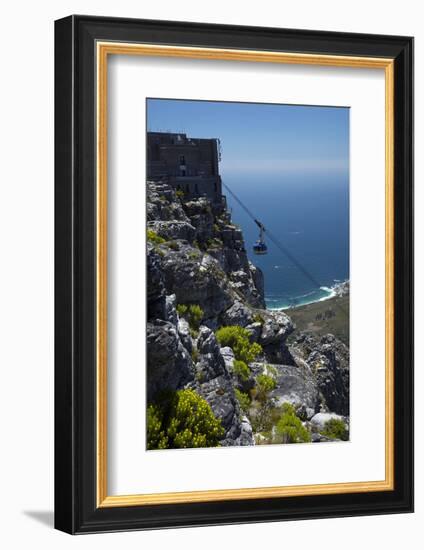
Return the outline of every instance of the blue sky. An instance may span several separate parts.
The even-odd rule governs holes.
[[[349,162],[349,109],[328,107],[199,101],[147,99],[147,125],[149,131],[166,131],[186,133],[189,137],[220,138],[222,146],[222,159],[220,170],[222,175],[245,174],[264,174],[275,175],[291,173],[300,173],[338,176],[348,174]]]

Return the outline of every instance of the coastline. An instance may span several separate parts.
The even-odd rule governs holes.
[[[331,333],[349,347],[349,293],[346,292],[342,295],[334,295],[330,298],[313,303],[291,308],[286,313],[290,316],[296,327],[294,333],[288,338],[294,340],[301,332],[306,331],[321,337]]]
[[[318,289],[322,291],[327,293],[327,294],[319,298],[312,299],[307,301],[297,303],[285,306],[281,306],[275,307],[269,306],[267,301],[267,309],[271,311],[290,311],[301,308],[308,305],[316,304],[322,302],[327,301],[333,298],[345,296],[349,294],[350,283],[348,279],[343,281],[337,281],[333,286],[329,287],[323,286]],[[318,291],[313,291],[307,295],[309,295],[313,294]],[[301,296],[297,298],[303,298]]]

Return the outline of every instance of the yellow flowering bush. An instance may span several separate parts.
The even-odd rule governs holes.
[[[147,240],[154,244],[158,244],[157,245],[165,243],[166,241],[163,237],[159,236],[155,231],[151,229],[147,229]]]
[[[219,440],[224,436],[224,430],[220,421],[215,417],[211,408],[207,402],[193,390],[188,389],[164,393],[157,403],[149,405],[147,411],[147,449],[182,448],[215,447],[219,445]]]

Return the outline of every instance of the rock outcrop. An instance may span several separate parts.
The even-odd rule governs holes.
[[[220,419],[225,432],[220,445],[254,445],[255,434],[249,419],[238,400],[237,392],[248,392],[254,387],[258,376],[272,368],[275,386],[269,396],[274,406],[291,403],[304,422],[312,422],[325,412],[347,417],[349,413],[349,350],[331,334],[319,339],[306,333],[299,334],[290,346],[286,341],[296,328],[286,313],[266,310],[264,300],[264,284],[262,272],[248,260],[241,230],[233,224],[224,202],[217,204],[203,197],[185,202],[168,184],[147,182],[147,226],[150,231],[147,246],[147,396],[150,403],[163,390],[193,389],[208,402],[216,418]],[[219,327],[237,325],[246,329],[251,341],[260,345],[260,356],[249,366],[250,376],[242,380],[234,370],[234,351],[229,347],[220,347],[215,335]],[[195,328],[181,312],[191,306],[199,307],[199,313]],[[315,434],[315,441],[326,440]]]
[[[153,399],[158,392],[164,389],[170,389],[175,390],[186,385],[194,377],[194,372],[192,360],[189,352],[182,342],[175,326],[171,323],[166,321],[156,320],[155,323],[147,323],[147,396],[148,400]]]
[[[322,397],[322,409],[336,413],[345,416],[349,416],[349,350],[347,346],[330,334],[324,336],[319,339],[307,333],[301,333],[297,338],[290,350],[297,364],[307,365],[314,377],[316,386]]]

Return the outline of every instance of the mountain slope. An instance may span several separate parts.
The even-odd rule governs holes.
[[[330,335],[320,340],[310,335],[299,335],[291,347],[287,345],[287,337],[295,330],[291,319],[283,312],[265,310],[263,275],[248,259],[241,230],[233,224],[224,202],[216,204],[204,197],[188,201],[165,183],[147,182],[147,395],[149,403],[155,403],[165,391],[193,390],[206,401],[223,428],[220,445],[251,445],[256,443],[287,442],[287,433],[279,429],[282,414],[292,414],[299,433],[307,432],[306,440],[327,440],[314,426],[313,417],[320,413],[335,413],[343,416],[342,421],[347,425],[349,376],[347,347]],[[284,403],[292,403],[293,411],[284,408]]]

